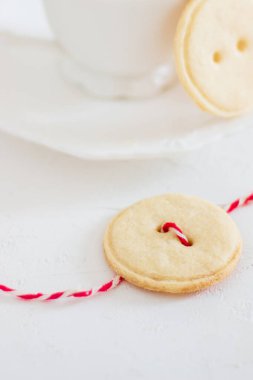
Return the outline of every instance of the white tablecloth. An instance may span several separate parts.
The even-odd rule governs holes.
[[[241,210],[233,215],[241,230],[244,240],[244,250],[242,259],[234,274],[222,283],[200,294],[185,296],[160,295],[138,289],[126,283],[107,294],[82,301],[64,303],[46,304],[18,302],[1,295],[0,351],[1,355],[0,378],[6,380],[21,379],[32,380],[59,379],[63,380],[104,379],[178,379],[182,380],[237,379],[249,379],[253,372],[253,352],[252,348],[253,332],[253,238],[252,234],[253,206]],[[252,191],[253,159],[253,129],[249,130],[199,150],[171,160],[94,163],[80,160],[0,134],[0,282],[27,290],[53,291],[68,288],[88,288],[110,278],[111,274],[102,255],[102,237],[106,225],[116,211],[139,199],[170,191],[198,195],[217,203],[223,203]],[[13,1],[0,2],[0,7],[7,9]],[[24,12],[32,18],[28,0]],[[0,18],[8,20],[7,11]]]

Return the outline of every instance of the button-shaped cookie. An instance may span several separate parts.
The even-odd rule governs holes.
[[[183,12],[177,28],[175,43],[175,52],[176,64],[179,78],[187,91],[201,108],[214,114],[226,117],[238,115],[253,108],[253,0],[190,0]]]
[[[229,215],[219,207],[199,198],[177,194],[167,194],[138,202],[118,214],[111,222],[106,232],[104,240],[104,250],[107,261],[116,273],[137,286],[156,291],[176,293],[186,293],[203,289],[222,280],[233,270],[240,256],[242,245],[240,234],[235,224]]]

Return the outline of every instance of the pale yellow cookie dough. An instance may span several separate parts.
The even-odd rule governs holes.
[[[104,239],[104,250],[107,261],[114,271],[128,281],[138,286],[155,291],[177,293],[184,293],[196,291],[210,286],[226,277],[234,268],[239,258],[242,247],[242,241],[238,229],[230,216],[219,207],[199,198],[177,194],[168,194],[141,201],[124,210],[113,219],[106,232]],[[166,222],[174,222],[180,227],[193,245],[189,247],[183,246],[172,231],[168,233],[160,233],[160,226]]]
[[[190,0],[183,12],[177,28],[175,43],[175,51],[176,65],[179,77],[184,87],[201,108],[217,115],[227,117],[237,115],[253,108],[253,0]]]

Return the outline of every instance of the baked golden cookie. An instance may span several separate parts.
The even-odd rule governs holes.
[[[144,288],[160,292],[185,293],[196,291],[203,289],[220,281],[232,271],[238,261],[242,247],[242,242],[239,231],[230,216],[219,207],[199,198],[177,194],[168,194],[141,201],[122,211],[111,221],[104,238],[104,250],[107,261],[114,271],[131,283]],[[161,233],[161,226],[167,222],[174,222],[181,228],[191,244],[189,247],[183,245],[173,232]]]
[[[175,43],[175,51],[176,65],[179,77],[184,87],[199,106],[205,110],[220,116],[228,117],[238,115],[253,108],[253,6],[253,0],[190,0],[183,12],[177,28]]]

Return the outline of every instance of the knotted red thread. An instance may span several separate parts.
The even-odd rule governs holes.
[[[59,299],[66,298],[84,298],[93,296],[99,293],[104,293],[118,286],[123,280],[123,278],[117,275],[113,277],[113,279],[98,288],[93,288],[89,290],[79,291],[60,291],[49,294],[45,294],[40,292],[36,293],[24,293],[11,288],[5,285],[0,285],[0,290],[6,294],[11,295],[19,299],[27,301],[37,300],[42,301],[55,301]],[[191,245],[188,239],[184,234],[180,228],[175,223],[171,222],[167,222],[161,227],[161,232],[167,233],[171,230],[173,230],[181,243],[187,247]],[[247,196],[242,198],[239,198],[227,205],[221,206],[228,214],[240,207],[246,206],[253,202],[253,192]]]

